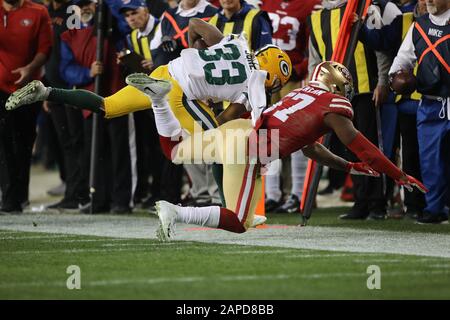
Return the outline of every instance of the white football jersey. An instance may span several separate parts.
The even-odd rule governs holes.
[[[172,76],[180,85],[184,93],[189,100],[202,100],[225,101],[245,103],[248,84],[248,80],[253,70],[259,69],[257,62],[251,53],[246,40],[243,36],[230,35],[225,37],[217,44],[206,49],[200,50],[190,48],[182,50],[180,57],[174,60],[169,63],[169,71]]]

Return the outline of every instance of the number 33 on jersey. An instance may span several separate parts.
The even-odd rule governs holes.
[[[223,38],[221,42],[206,49],[199,50],[190,48],[186,49],[181,52],[181,57],[172,61],[169,65],[169,70],[171,74],[178,82],[181,86],[186,97],[191,100],[206,100],[211,99],[215,101],[220,101],[241,102],[246,99],[244,93],[247,92],[248,80],[252,72],[257,70],[256,60],[251,53],[248,47],[246,39],[242,36],[229,35]]]

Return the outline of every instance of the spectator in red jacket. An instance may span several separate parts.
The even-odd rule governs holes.
[[[6,100],[10,94],[32,80],[40,78],[42,67],[50,54],[52,43],[52,36],[51,21],[46,8],[29,0],[0,0],[0,135],[0,184],[2,192],[2,203],[0,212],[7,213],[21,212],[23,207],[28,201],[28,191],[30,172],[30,164],[32,149],[36,135],[35,129],[36,125],[36,119],[41,103],[36,103],[29,107],[7,113],[4,108]]]
[[[131,213],[134,188],[136,179],[133,124],[130,118],[131,114],[109,120],[99,119],[97,132],[98,138],[96,179],[94,185],[96,190],[92,202],[82,207],[81,212],[86,213],[110,212],[115,213]],[[114,39],[114,34],[109,35],[105,38],[103,50],[104,55],[102,62],[96,60],[97,37],[94,17],[97,6],[97,0],[75,0],[74,3],[80,7],[82,28],[64,31],[61,36],[61,59],[60,70],[63,80],[71,87],[94,91],[95,76],[102,75],[101,88],[99,94],[106,96],[122,88],[124,85],[119,66],[116,62],[117,52],[124,47],[123,41]],[[87,110],[82,110],[85,117],[85,127],[84,136],[86,140],[84,145],[86,154],[84,163],[86,167],[85,175],[88,171],[87,167],[89,162],[92,131],[92,121],[91,112]]]

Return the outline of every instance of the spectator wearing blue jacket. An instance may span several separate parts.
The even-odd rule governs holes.
[[[243,0],[236,0],[228,1],[220,0],[221,7],[215,16],[213,16],[209,22],[217,27],[224,35],[233,34],[239,34],[243,32],[247,35],[249,46],[251,50],[256,50],[268,44],[272,44],[272,25],[267,12],[258,9]]]

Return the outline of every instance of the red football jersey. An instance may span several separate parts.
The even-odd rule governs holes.
[[[353,115],[353,110],[349,100],[341,96],[310,86],[305,87],[293,90],[281,100],[263,112],[255,127],[261,129],[267,129],[268,145],[268,150],[276,150],[273,148],[278,148],[279,156],[281,159],[302,148],[313,143],[330,130],[324,123],[324,118],[327,113],[337,113],[352,119]],[[259,149],[265,149],[263,145],[261,138]],[[259,130],[259,137],[263,131]]]
[[[270,0],[262,0],[261,10],[267,11],[272,22],[273,30],[273,43],[288,53],[292,61],[294,71],[301,81],[307,76],[307,63],[308,53],[307,48],[308,44],[309,32],[306,21],[308,16],[310,15],[315,5],[320,4],[322,0],[282,0],[278,1]]]

